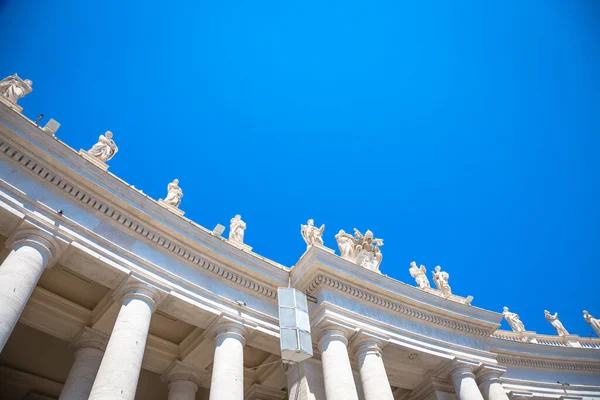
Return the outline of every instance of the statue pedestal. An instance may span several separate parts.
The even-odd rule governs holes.
[[[570,335],[562,336],[562,339],[571,347],[582,347],[579,341],[579,336],[575,334],[568,334]]]
[[[162,199],[159,199],[158,202],[159,204],[171,212],[177,215],[182,216],[184,215],[184,211],[181,210],[167,203]]]
[[[22,112],[23,108],[17,105],[12,103],[2,96],[0,96],[0,102],[5,105],[20,113]]]
[[[534,331],[524,331],[519,333],[520,336],[522,341],[530,343],[537,343],[537,341],[535,338],[535,337],[537,333]]]
[[[317,244],[307,245],[307,251],[310,247],[314,247],[316,248],[324,251],[331,254],[335,254],[335,250],[324,246],[324,245]]]
[[[88,154],[86,150],[80,149],[79,151],[79,155],[83,157],[85,159],[104,171],[107,171],[109,167],[106,163],[103,162]]]
[[[241,243],[235,240],[229,239],[228,238],[228,243],[242,250],[247,252],[251,252],[252,248],[252,247],[243,243]]]

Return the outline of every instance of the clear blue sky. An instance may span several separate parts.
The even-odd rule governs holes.
[[[34,92],[20,102],[31,119],[42,113],[62,123],[57,136],[75,149],[89,148],[103,131],[112,130],[120,151],[110,163],[110,171],[154,198],[164,197],[167,183],[177,176],[185,193],[181,207],[190,218],[210,229],[239,212],[247,223],[246,241],[258,253],[291,267],[305,250],[298,226],[309,218],[326,224],[325,244],[338,250],[333,236],[340,229],[369,229],[384,240],[382,273],[414,285],[407,268],[413,259],[432,270],[439,263],[449,274],[454,293],[475,296],[474,305],[499,312],[505,304],[520,315],[528,330],[554,334],[542,310],[558,311],[567,330],[587,337],[592,330],[582,319],[583,308],[600,318],[599,282],[600,244],[600,188],[598,160],[600,123],[600,7],[597,1],[353,1],[349,0],[261,1],[0,1],[0,76],[17,73],[34,81]]]

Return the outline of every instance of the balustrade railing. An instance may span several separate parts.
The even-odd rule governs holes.
[[[576,335],[571,335],[563,337],[558,336],[538,334],[534,332],[524,332],[520,333],[511,331],[498,330],[490,336],[493,338],[512,341],[525,342],[544,345],[562,347],[579,347],[593,349],[600,349],[600,338],[583,338]]]

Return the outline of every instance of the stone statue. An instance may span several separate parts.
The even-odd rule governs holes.
[[[449,297],[452,293],[451,292],[451,288],[448,283],[449,279],[449,275],[446,271],[441,271],[441,267],[439,265],[435,267],[435,272],[432,271],[433,277],[434,282],[438,290],[440,290],[445,297]]]
[[[115,143],[112,139],[112,132],[106,131],[105,135],[100,135],[98,141],[91,149],[87,151],[88,154],[103,162],[105,162],[111,159],[118,152],[118,148]]]
[[[587,312],[589,311],[584,310],[583,312],[583,316],[586,322],[591,325],[592,328],[599,337],[600,337],[600,320],[594,318],[592,315]]]
[[[564,336],[569,335],[569,334],[562,324],[558,318],[558,313],[551,315],[549,311],[548,310],[544,310],[544,312],[546,320],[550,322],[552,326],[556,329],[558,335],[560,336]]]
[[[514,332],[524,332],[525,330],[524,324],[521,321],[519,317],[516,313],[510,312],[509,311],[508,307],[505,306],[503,309],[503,313],[502,314],[507,322]]]
[[[301,234],[308,247],[309,246],[314,244],[323,245],[324,243],[322,237],[325,227],[324,223],[319,229],[314,224],[314,219],[309,219],[306,225],[301,224]]]
[[[18,100],[22,98],[28,94],[32,92],[32,81],[27,79],[23,81],[16,73],[13,75],[5,78],[0,81],[0,95],[6,99],[10,102],[16,105]]]
[[[419,269],[414,261],[410,263],[411,268],[409,270],[411,276],[415,279],[417,284],[420,289],[430,288],[430,283],[426,275],[426,269],[424,265],[420,265]]]
[[[350,261],[355,262],[356,260],[356,251],[353,236],[345,232],[344,230],[340,230],[335,236],[336,241],[337,241],[340,252],[341,257]]]
[[[168,184],[168,193],[164,201],[166,203],[176,208],[178,208],[181,202],[183,195],[182,189],[178,186],[179,180],[174,178],[174,181]]]
[[[229,239],[243,244],[245,230],[246,228],[246,224],[241,218],[239,214],[230,220],[230,226]]]

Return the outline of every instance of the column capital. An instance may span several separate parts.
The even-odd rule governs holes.
[[[239,321],[227,319],[222,320],[215,325],[215,338],[218,340],[222,338],[233,338],[238,339],[244,346],[248,335],[248,329]]]
[[[362,330],[358,330],[360,331],[352,338],[350,347],[352,352],[354,353],[355,357],[360,357],[365,354],[371,353],[376,354],[381,357],[383,348],[387,345],[389,341],[389,337],[384,337],[384,336]]]
[[[479,385],[486,381],[491,381],[498,380],[506,372],[507,368],[498,365],[488,364],[482,364],[474,371],[476,376],[476,381]]]
[[[60,257],[63,252],[69,245],[71,240],[58,234],[27,219],[20,224],[20,225],[10,236],[4,245],[13,251],[23,246],[29,246],[33,247],[42,253],[44,257],[46,267],[52,266]]]
[[[109,336],[104,333],[89,327],[84,327],[75,337],[71,342],[70,347],[76,351],[80,349],[87,348],[92,348],[97,349],[104,352],[109,339]]]
[[[318,345],[322,353],[324,345],[332,341],[339,341],[343,342],[346,347],[349,341],[349,333],[344,329],[340,327],[330,326],[320,331]]]
[[[128,276],[114,292],[114,298],[122,303],[130,299],[136,299],[144,301],[151,306],[153,312],[155,311],[158,305],[167,295],[166,291],[154,285],[134,276]]]
[[[161,376],[161,381],[170,384],[177,381],[188,381],[197,386],[202,386],[208,382],[209,382],[209,375],[208,373],[188,364],[186,364],[179,360],[176,360],[165,370]]]
[[[474,379],[475,375],[474,371],[479,368],[481,364],[473,361],[455,358],[451,363],[449,369],[449,376],[451,380],[455,380],[462,377],[469,376]]]

